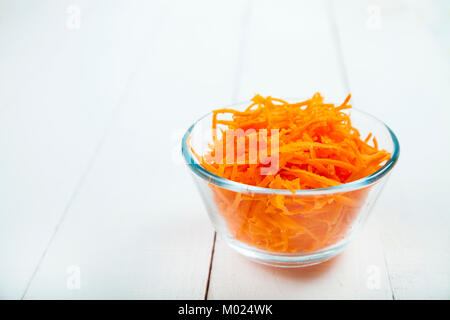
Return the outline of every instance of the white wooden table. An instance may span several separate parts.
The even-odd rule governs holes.
[[[201,299],[241,298],[298,299],[365,299],[450,298],[450,168],[450,3],[446,1],[193,1],[2,1],[0,10],[0,298],[21,299],[57,298],[68,299],[122,298],[127,299],[180,298]],[[313,268],[288,270],[273,269],[247,261],[215,237],[201,200],[179,155],[181,134],[192,122],[213,108],[249,99],[255,93],[283,97],[306,97],[319,90],[331,101],[340,101],[351,91],[354,104],[386,121],[397,132],[402,148],[400,160],[361,235],[338,258]]]

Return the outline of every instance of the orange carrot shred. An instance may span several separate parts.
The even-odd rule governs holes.
[[[351,109],[349,94],[343,103],[338,106],[325,102],[320,93],[316,93],[311,99],[295,103],[289,103],[281,99],[256,95],[252,98],[252,103],[243,111],[226,108],[214,110],[212,119],[213,141],[207,153],[203,155],[194,154],[205,169],[221,177],[244,184],[266,188],[290,190],[291,194],[285,195],[275,194],[241,193],[228,190],[210,184],[217,208],[226,222],[229,232],[238,240],[264,250],[291,253],[314,251],[334,244],[344,238],[358,214],[368,193],[368,188],[347,192],[322,195],[297,195],[296,190],[324,188],[336,186],[363,178],[379,170],[391,156],[389,152],[379,149],[378,142],[371,132],[363,141],[358,130],[352,126],[350,115],[342,110]],[[278,130],[278,155],[274,155],[278,161],[278,168],[269,174],[263,174],[261,169],[268,166],[257,152],[266,145],[269,151],[275,139],[270,130]],[[233,145],[234,159],[230,164],[225,151],[218,160],[216,149],[222,146],[226,149]],[[243,136],[229,140],[227,133],[242,128]],[[239,154],[237,150],[238,142],[245,144],[245,150]],[[232,115],[226,120],[217,119],[222,114]],[[266,130],[266,137],[254,133],[260,130]],[[258,163],[252,163],[253,157],[258,154]],[[374,146],[368,144],[371,139]]]

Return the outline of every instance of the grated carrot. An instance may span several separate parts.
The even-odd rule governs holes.
[[[280,99],[255,95],[251,104],[243,112],[227,108],[213,111],[212,126],[214,141],[205,155],[195,155],[203,167],[218,176],[244,184],[274,189],[289,189],[292,195],[260,194],[246,194],[232,191],[210,184],[217,208],[226,222],[229,232],[238,240],[253,246],[270,251],[292,253],[314,251],[336,243],[345,237],[361,208],[368,193],[368,188],[347,192],[324,195],[297,195],[296,190],[332,187],[359,179],[378,171],[392,155],[384,150],[379,150],[378,142],[371,132],[365,139],[361,139],[359,131],[352,126],[349,114],[342,111],[350,108],[350,94],[340,106],[323,102],[323,97],[317,92],[312,98],[302,102],[290,103]],[[259,148],[275,143],[271,134],[272,129],[279,130],[278,154],[270,154],[279,164],[277,170],[267,175],[262,174],[260,169],[268,166],[259,154],[256,163],[251,162]],[[231,145],[234,151],[234,160],[226,159],[226,152],[218,152],[219,148],[229,148]],[[227,131],[242,129],[244,134],[231,140],[227,138]],[[245,143],[245,152],[238,155],[237,148],[239,138],[241,143]],[[223,114],[231,114],[231,120],[222,120],[217,117]],[[266,130],[267,137],[256,134],[252,130]],[[256,139],[257,143],[251,143],[252,139]]]

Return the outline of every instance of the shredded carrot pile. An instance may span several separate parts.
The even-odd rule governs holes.
[[[223,178],[249,185],[273,189],[287,189],[291,191],[289,195],[233,192],[210,184],[217,208],[226,222],[230,234],[238,240],[264,250],[291,253],[314,251],[334,244],[343,239],[355,221],[369,191],[367,188],[349,192],[323,195],[298,195],[295,190],[328,188],[360,179],[378,171],[392,155],[388,152],[379,149],[377,139],[370,134],[362,140],[358,130],[352,126],[349,113],[343,111],[351,108],[349,95],[341,105],[326,103],[320,94],[316,93],[312,98],[302,102],[290,103],[280,99],[256,95],[249,106],[243,111],[228,109],[220,109],[213,111],[212,129],[214,139],[205,155],[197,155],[200,164],[209,171]],[[261,155],[261,148],[266,148],[266,154]],[[227,114],[229,119],[218,119]],[[228,150],[232,150],[231,158]]]

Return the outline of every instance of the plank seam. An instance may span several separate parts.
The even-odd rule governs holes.
[[[329,25],[333,39],[334,46],[337,54],[338,63],[342,80],[347,91],[347,93],[351,93],[349,79],[342,48],[341,41],[338,28],[336,15],[332,1],[333,0],[327,0],[327,11],[329,19]]]
[[[50,238],[39,260],[37,265],[32,274],[32,275],[27,284],[21,299],[22,300],[24,299],[42,263],[45,258],[50,247],[60,227],[64,221],[70,208],[72,204],[75,200],[81,188],[93,165],[95,159],[105,140],[105,136],[103,136],[100,141],[97,145],[95,149],[93,154],[89,160],[87,166],[75,187],[74,191],[68,201],[59,220],[56,225]]]
[[[385,265],[386,272],[387,274],[388,282],[390,287],[392,300],[396,300],[396,299],[393,286],[392,283],[391,276],[390,274],[387,260],[386,255],[384,248],[383,242],[381,240],[381,246],[383,253],[383,257]]]
[[[249,21],[251,16],[252,0],[248,1],[245,9],[243,13],[241,28],[242,28],[241,36],[239,42],[239,48],[237,56],[236,71],[234,84],[232,94],[232,99],[233,103],[236,103],[239,95],[241,84],[243,69],[244,58],[245,54],[246,42],[248,38],[249,28]]]
[[[211,275],[213,262],[215,249],[216,242],[216,238],[217,234],[218,233],[214,232],[213,242],[211,252],[209,268],[208,273],[207,282],[205,291],[204,300],[208,300],[208,298],[209,288]]]

